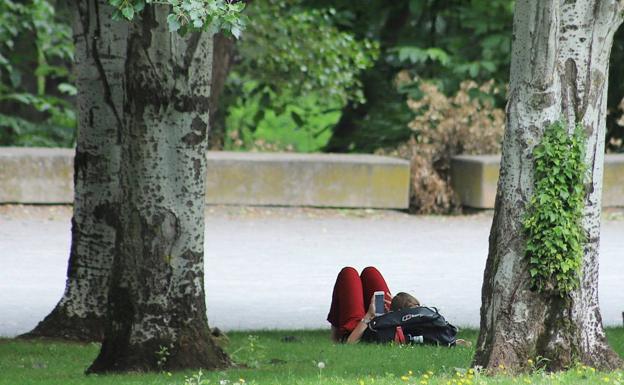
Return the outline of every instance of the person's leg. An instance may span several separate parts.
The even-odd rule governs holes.
[[[343,336],[347,335],[356,327],[358,323],[364,316],[366,312],[363,303],[362,284],[360,277],[355,269],[351,267],[345,267],[340,272],[337,277],[333,292],[330,310],[327,319],[332,326],[333,336],[335,340],[340,340]]]
[[[392,301],[392,296],[385,280],[379,271],[375,267],[369,266],[364,269],[360,275],[363,291],[363,299],[364,307],[367,311],[375,291],[385,291],[386,307],[386,311],[389,311],[388,301]]]

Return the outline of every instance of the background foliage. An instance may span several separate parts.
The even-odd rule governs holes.
[[[70,75],[70,63],[73,57],[73,45],[71,41],[71,27],[67,22],[68,18],[63,9],[55,9],[48,0],[32,0],[27,2],[4,0],[0,2],[0,145],[47,146],[70,146],[74,144],[75,136],[75,114],[71,96],[77,94]]]
[[[363,75],[366,104],[362,106],[351,106],[345,110],[328,147],[331,151],[345,151],[370,152],[379,147],[391,146],[405,141],[413,134],[407,127],[413,116],[406,104],[407,99],[416,99],[421,96],[419,85],[420,80],[430,82],[447,95],[455,94],[463,80],[473,80],[481,84],[492,79],[498,88],[507,83],[509,68],[513,2],[508,0],[483,1],[479,0],[462,1],[410,0],[391,2],[369,0],[363,5],[341,0],[337,6],[343,28],[352,28],[361,36],[374,36],[380,43],[380,58],[372,69]],[[407,71],[415,81],[411,84],[402,83],[399,88],[393,85],[394,78],[399,71]],[[505,94],[499,94],[495,105],[500,108],[504,103]],[[335,3],[335,1],[327,0],[319,3]]]
[[[332,128],[339,118],[341,110],[349,100],[361,104],[364,100],[359,73],[371,67],[378,55],[378,45],[375,41],[364,38],[357,40],[352,32],[338,30],[335,25],[336,11],[333,7],[313,9],[304,6],[302,0],[267,0],[252,3],[247,10],[247,16],[251,20],[236,47],[236,62],[231,71],[222,100],[222,109],[226,111],[225,125],[226,137],[224,144],[225,149],[267,149],[306,152],[319,151],[325,146],[332,134]]]
[[[401,0],[390,2],[382,0],[267,0],[244,3],[221,0],[165,0],[170,6],[169,27],[182,33],[191,28],[227,30],[240,38],[235,44],[229,71],[211,134],[211,148],[242,151],[355,152],[379,152],[396,154],[410,159],[414,166],[425,167],[420,175],[414,175],[412,199],[413,208],[424,212],[446,212],[454,210],[455,204],[448,185],[447,156],[470,151],[463,145],[449,146],[446,124],[423,120],[432,111],[413,108],[415,102],[443,96],[451,101],[466,92],[466,107],[496,111],[504,106],[509,69],[512,26],[513,0]],[[0,145],[74,146],[75,122],[71,70],[72,50],[70,14],[65,3],[52,0],[0,1]],[[607,126],[607,151],[623,151],[624,130],[624,31],[618,31],[612,51]],[[133,19],[150,0],[109,0],[118,10],[118,17]],[[478,147],[478,153],[498,150],[487,137]],[[205,11],[207,5],[221,22],[217,26]],[[469,91],[461,87],[467,80],[477,85]],[[471,106],[473,96],[488,105]],[[499,123],[482,127],[489,133]],[[490,91],[476,91],[487,83]],[[410,154],[423,152],[418,160]]]

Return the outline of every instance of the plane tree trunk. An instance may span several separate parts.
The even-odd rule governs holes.
[[[229,365],[229,358],[213,341],[207,321],[204,292],[204,263],[203,258],[206,157],[210,94],[213,38],[210,33],[193,33],[183,37],[168,31],[166,20],[167,6],[147,6],[140,18],[131,24],[128,43],[128,60],[125,71],[126,84],[125,121],[122,137],[122,155],[120,207],[120,220],[117,226],[117,244],[109,297],[108,321],[101,350],[88,372],[164,370],[191,368],[217,369]]]
[[[545,357],[551,370],[563,369],[578,361],[599,368],[613,368],[621,365],[621,361],[607,343],[602,324],[598,300],[598,258],[600,231],[601,203],[609,56],[614,34],[622,20],[623,3],[614,0],[548,1],[520,0],[516,3],[512,49],[511,79],[501,169],[482,293],[481,324],[474,364],[495,369],[500,365],[513,370],[527,369],[527,360]],[[522,226],[523,217],[533,191],[533,148],[539,143],[545,127],[561,118],[572,133],[577,122],[584,126],[587,136],[585,160],[588,166],[587,179],[588,185],[582,224],[588,240],[584,251],[580,286],[565,299],[531,290],[530,276],[524,251],[525,243]]]
[[[115,244],[115,220],[119,197],[120,139],[123,123],[123,80],[126,52],[127,24],[111,21],[112,9],[106,0],[73,1],[74,15],[75,62],[74,69],[78,86],[77,104],[78,126],[77,144],[74,163],[74,209],[72,221],[72,240],[64,294],[52,312],[30,332],[21,336],[27,338],[40,337],[59,338],[83,341],[101,341],[103,334],[109,280]]]

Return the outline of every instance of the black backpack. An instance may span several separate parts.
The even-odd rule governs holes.
[[[387,313],[372,319],[362,337],[362,341],[381,343],[385,343],[393,341],[400,344],[431,344],[443,346],[454,346],[456,342],[456,336],[458,329],[446,321],[436,308],[420,306]]]

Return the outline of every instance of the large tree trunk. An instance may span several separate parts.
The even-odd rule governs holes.
[[[127,80],[124,129],[122,137],[121,201],[120,222],[117,229],[118,242],[112,275],[107,326],[100,354],[90,368],[90,372],[195,368],[223,368],[229,364],[229,358],[213,341],[207,322],[204,293],[204,265],[203,256],[206,156],[212,59],[212,36],[208,33],[194,33],[184,38],[168,32],[166,20],[168,7],[147,6],[140,19],[132,24],[128,42]]]
[[[527,359],[541,356],[549,360],[549,368],[555,370],[567,367],[577,360],[599,368],[614,368],[622,363],[608,345],[602,325],[598,301],[598,264],[608,65],[613,36],[621,21],[623,4],[616,0],[552,1],[518,0],[515,10],[510,92],[500,177],[482,293],[481,326],[474,364],[496,369],[500,364],[519,371],[527,367]],[[586,161],[589,167],[587,178],[589,182],[582,225],[589,237],[584,252],[580,287],[572,293],[570,300],[533,291],[524,252],[525,244],[521,222],[533,190],[533,147],[540,142],[544,128],[559,118],[566,122],[571,133],[576,122],[582,124],[587,134]]]
[[[78,112],[78,134],[74,170],[74,214],[72,220],[72,241],[64,295],[51,313],[33,330],[22,337],[43,337],[62,338],[85,341],[98,341],[102,339],[108,291],[108,285],[115,243],[115,222],[119,191],[120,139],[122,124],[123,92],[123,69],[125,65],[127,30],[127,23],[112,22],[112,9],[106,0],[89,0],[74,2],[75,73],[78,86],[77,108]]]

